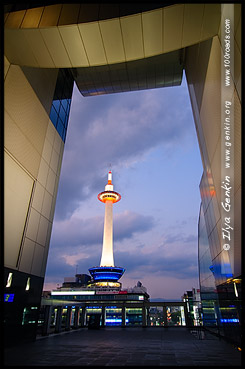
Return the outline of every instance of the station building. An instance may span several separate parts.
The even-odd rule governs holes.
[[[202,202],[199,226],[199,253],[201,298],[210,287],[215,294],[221,316],[220,324],[236,327],[240,324],[239,310],[241,285],[241,4],[176,4],[172,3],[94,4],[61,4],[49,1],[37,4],[6,4],[4,10],[4,195],[4,250],[5,322],[6,343],[35,337],[38,312],[40,305],[61,166],[67,131],[74,80],[83,97],[112,93],[176,86],[181,84],[182,76],[185,70],[203,167],[203,174],[200,186]],[[232,247],[224,249],[222,242],[222,173],[223,123],[224,107],[222,83],[225,53],[235,58],[230,75],[230,99],[234,118],[232,122],[233,156],[232,198],[234,231]],[[232,309],[237,318],[225,317],[228,305],[234,305]],[[230,44],[224,43],[224,24],[232,40]],[[201,238],[205,232],[206,238]]]
[[[114,282],[109,282],[106,286],[104,281],[100,286],[98,282],[94,284],[89,281],[82,283],[78,281],[80,275],[76,275],[76,279],[70,278],[65,278],[63,285],[55,290],[43,293],[37,331],[38,335],[46,335],[72,329],[85,328],[102,328],[108,326],[117,326],[126,327],[139,326],[143,327],[152,326],[166,327],[171,326],[188,326],[192,324],[189,320],[187,303],[182,301],[176,302],[167,301],[161,302],[157,302],[151,301],[146,289],[139,280],[133,288],[122,289],[121,286],[116,287]],[[80,280],[84,280],[84,276]]]

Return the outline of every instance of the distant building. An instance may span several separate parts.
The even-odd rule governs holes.
[[[190,290],[185,292],[182,297],[182,301],[183,301],[187,303],[187,309],[189,322],[189,325],[197,326],[202,325],[201,316],[201,304],[200,293],[200,289],[198,289],[192,288],[191,292]]]
[[[141,301],[148,301],[150,296],[149,295],[146,288],[139,281],[135,287],[126,289],[122,289],[121,285],[115,288],[114,283],[109,282],[105,283],[104,281],[101,285],[99,283],[91,284],[89,279],[86,284],[80,285],[75,281],[70,281],[73,279],[70,277],[68,278],[64,278],[64,282],[61,287],[55,289],[50,292],[50,297],[55,300],[59,299],[59,300],[79,302],[89,302],[93,303],[104,302],[111,302],[134,301],[132,302]]]
[[[75,278],[65,278],[61,287],[51,291],[49,297],[48,295],[44,296],[43,303],[48,297],[54,304],[62,302],[64,304],[73,302],[86,304],[86,315],[84,319],[87,323],[91,314],[102,313],[102,305],[107,306],[106,315],[104,322],[105,325],[122,325],[122,313],[121,309],[114,305],[125,303],[123,304],[133,303],[132,309],[128,311],[126,324],[137,325],[142,319],[140,312],[142,308],[142,303],[149,301],[149,296],[145,287],[140,283],[139,281],[135,287],[128,289],[121,289],[121,282],[119,286],[115,286],[114,282],[104,282],[100,284],[97,282],[96,284],[90,283],[89,276],[83,275],[80,276],[87,276],[82,279],[87,281],[86,284],[80,285],[77,282],[77,274]],[[140,308],[137,309],[137,304]]]

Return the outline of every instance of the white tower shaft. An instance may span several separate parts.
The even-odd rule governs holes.
[[[103,245],[100,266],[114,266],[113,247],[113,202],[111,201],[106,201],[105,204],[105,211],[104,224]]]

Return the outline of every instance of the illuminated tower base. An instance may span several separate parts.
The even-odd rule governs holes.
[[[117,282],[121,277],[126,269],[114,266],[113,247],[113,204],[121,200],[121,195],[113,190],[112,179],[112,175],[111,170],[108,174],[108,182],[105,187],[105,191],[101,192],[98,196],[98,198],[101,202],[105,203],[104,231],[103,236],[103,245],[101,258],[100,267],[93,267],[89,269],[91,275],[94,283],[101,282],[114,282],[116,287],[121,284]]]

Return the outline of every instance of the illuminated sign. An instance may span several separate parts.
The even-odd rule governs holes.
[[[94,295],[95,293],[95,291],[81,291],[76,290],[72,291],[53,291],[52,290],[51,295],[55,296],[56,295],[60,296],[75,295]]]
[[[106,323],[122,323],[122,319],[120,318],[107,318],[106,321]],[[126,323],[127,323],[130,321],[127,319],[125,319]]]
[[[119,294],[119,291],[96,291],[96,294]]]
[[[14,294],[4,294],[4,302],[13,302],[14,298]]]

